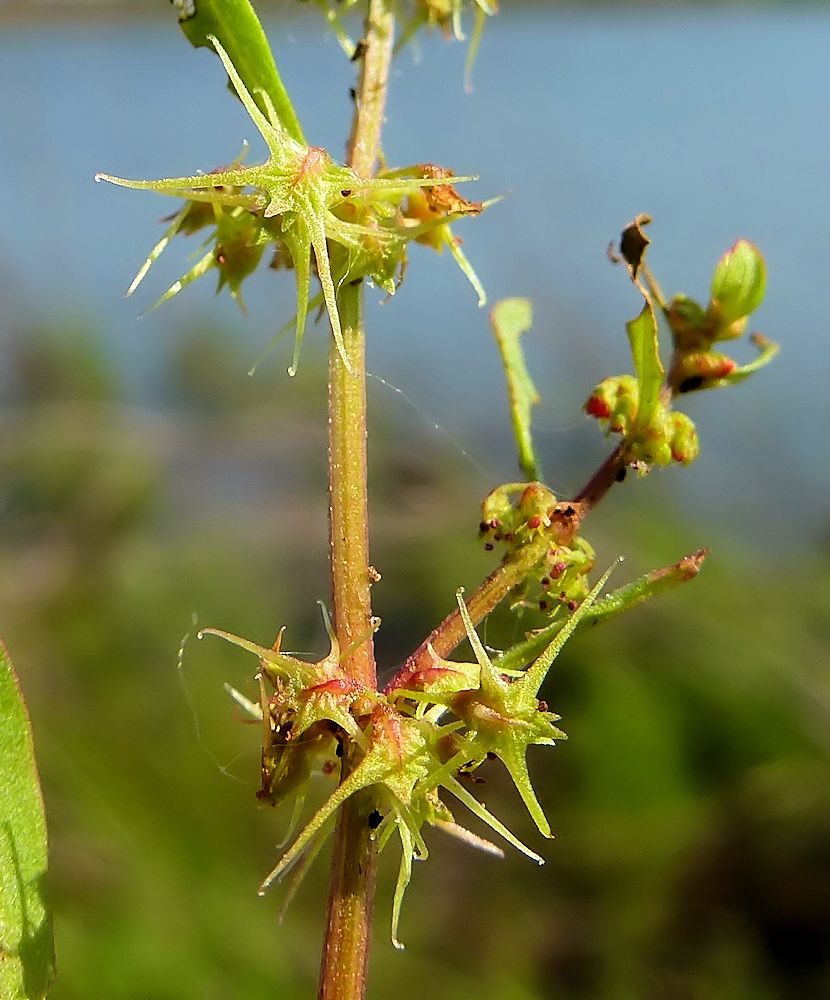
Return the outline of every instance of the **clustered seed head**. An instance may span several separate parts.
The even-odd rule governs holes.
[[[330,652],[318,662],[307,662],[281,651],[282,631],[271,649],[219,630],[205,629],[258,656],[263,734],[261,800],[277,805],[294,797],[292,834],[313,775],[337,770],[338,757],[347,765],[344,779],[295,838],[261,886],[261,891],[286,874],[305,854],[315,851],[340,805],[360,790],[370,790],[372,807],[365,818],[380,851],[396,833],[403,853],[393,905],[392,939],[399,948],[398,927],[403,896],[411,876],[412,860],[429,855],[422,831],[425,825],[437,826],[495,854],[501,849],[458,826],[444,798],[448,796],[464,805],[506,841],[541,865],[542,858],[519,840],[473,796],[464,783],[488,758],[502,761],[542,836],[551,837],[550,827],[533,788],[525,758],[530,745],[553,745],[566,735],[555,725],[559,718],[538,697],[538,691],[555,657],[595,600],[606,581],[607,573],[571,614],[542,653],[517,676],[499,673],[474,630],[460,591],[456,598],[476,660],[472,663],[443,660],[430,647],[431,665],[399,674],[384,691],[372,690],[349,677],[340,666],[341,652],[326,616],[330,637]]]

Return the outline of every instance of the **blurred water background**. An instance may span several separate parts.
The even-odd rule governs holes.
[[[405,955],[387,945],[388,892],[380,897],[373,994],[446,998],[826,997],[830,988],[830,732],[828,524],[826,266],[830,12],[825,5],[518,7],[488,21],[470,95],[463,92],[464,47],[432,36],[397,61],[384,146],[390,164],[432,161],[481,177],[465,194],[505,199],[459,232],[491,298],[531,295],[536,318],[527,351],[544,400],[536,415],[537,438],[550,484],[564,495],[577,490],[608,447],[579,409],[597,379],[629,368],[623,323],[640,308],[623,272],[607,263],[605,246],[638,211],[653,215],[651,263],[666,290],[705,298],[713,262],[740,235],[755,240],[768,258],[770,288],[756,324],[784,346],[775,364],[739,388],[692,401],[703,453],[691,470],[664,470],[611,496],[587,528],[603,562],[625,554],[619,580],[708,544],[715,550],[699,581],[568,648],[545,692],[572,739],[535,763],[557,836],[541,874],[513,856],[500,865],[433,838],[433,858],[418,869],[404,912]],[[120,294],[159,234],[165,199],[93,184],[96,170],[137,177],[173,176],[228,162],[248,138],[252,162],[262,155],[250,121],[223,87],[217,59],[182,42],[165,3],[110,15],[0,6],[0,429],[0,625],[22,677],[34,719],[50,820],[59,974],[56,999],[311,996],[318,958],[325,862],[278,928],[279,894],[262,902],[253,889],[272,863],[281,821],[253,808],[258,738],[223,696],[224,679],[246,688],[252,664],[206,642],[176,657],[193,617],[266,642],[281,623],[301,650],[325,647],[315,599],[326,597],[323,329],[310,331],[297,378],[284,375],[291,343],[282,340],[249,379],[249,367],[291,312],[292,276],[267,272],[247,284],[247,318],[205,278],[162,309],[137,318],[186,267],[192,246],[175,243],[132,300]],[[453,263],[416,246],[399,294],[370,310],[373,506],[380,656],[389,670],[491,564],[476,544],[477,505],[488,488],[516,476],[503,381],[484,312]],[[309,6],[263,18],[309,138],[338,155],[343,150],[354,72]],[[522,837],[533,834],[496,771],[485,793]],[[488,637],[509,641],[497,616]]]

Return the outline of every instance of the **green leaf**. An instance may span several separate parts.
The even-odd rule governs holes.
[[[276,65],[274,57],[261,24],[249,0],[173,0],[179,14],[179,23],[185,35],[194,47],[207,47],[215,51],[209,36],[215,36],[227,53],[247,89],[259,103],[263,112],[268,113],[267,103],[260,96],[261,91],[267,95],[282,126],[298,143],[306,144],[300,124]]]
[[[664,372],[659,353],[656,318],[650,302],[646,301],[643,310],[637,317],[625,324],[630,343],[634,368],[639,384],[639,406],[636,423],[641,427],[648,425],[658,403]]]
[[[720,323],[727,325],[750,314],[760,305],[765,293],[766,271],[764,259],[756,246],[747,240],[739,239],[721,258],[716,266],[711,285],[712,306]]]
[[[532,323],[532,306],[529,300],[522,298],[512,298],[499,301],[491,312],[491,322],[494,335],[500,350],[506,376],[510,409],[518,451],[519,466],[529,480],[541,480],[541,470],[534,451],[531,433],[531,408],[540,402],[540,397],[528,372],[519,337],[530,330]]]
[[[707,549],[700,549],[684,557],[675,563],[652,571],[637,579],[613,591],[595,603],[583,620],[583,625],[593,625],[663,593],[682,583],[690,581],[698,575],[709,552]]]
[[[0,823],[0,995],[6,1000],[42,1000],[53,975],[54,960],[51,922],[45,899],[45,882],[47,867],[47,842],[45,817],[34,753],[30,721],[17,678],[5,648],[0,642]]]

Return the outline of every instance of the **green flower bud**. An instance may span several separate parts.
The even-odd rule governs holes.
[[[711,285],[711,300],[706,314],[718,326],[714,339],[722,339],[739,335],[730,327],[734,322],[747,316],[757,309],[764,297],[766,274],[764,259],[756,246],[747,240],[740,239],[721,258],[716,266]]]
[[[636,461],[641,461],[648,465],[668,465],[672,460],[670,441],[670,429],[669,420],[670,414],[665,404],[659,402],[648,424],[637,428],[635,433],[627,439],[632,458]]]
[[[607,433],[613,432],[625,435],[635,421],[639,406],[639,387],[635,377],[628,374],[606,378],[598,384],[585,404],[584,409],[588,414],[597,418]]]
[[[491,550],[496,542],[505,544],[510,550],[527,541],[529,536],[550,526],[550,514],[557,502],[556,497],[549,488],[538,482],[530,483],[508,483],[494,489],[482,502],[482,518],[479,528],[479,536],[485,540],[485,548]]]
[[[696,428],[692,420],[685,413],[674,411],[669,417],[671,455],[674,461],[687,465],[696,459],[699,453],[699,443]]]

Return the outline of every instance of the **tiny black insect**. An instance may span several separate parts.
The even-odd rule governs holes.
[[[383,814],[375,808],[370,814],[368,818],[368,825],[370,829],[376,829],[383,822]]]

